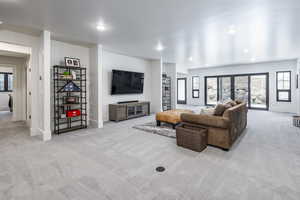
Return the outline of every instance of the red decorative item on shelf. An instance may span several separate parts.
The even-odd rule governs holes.
[[[76,117],[81,115],[81,111],[78,109],[74,110],[70,110],[66,112],[66,116],[69,117]]]

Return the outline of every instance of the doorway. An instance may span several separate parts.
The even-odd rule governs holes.
[[[187,102],[187,78],[177,78],[177,104],[186,104]]]
[[[224,101],[230,99],[243,101],[247,103],[248,108],[252,109],[256,109],[269,110],[269,73],[260,73],[256,74],[239,74],[235,75],[215,76],[211,76],[205,77],[205,105],[216,105],[218,101]]]
[[[2,113],[2,122],[9,121],[15,122],[16,121],[27,121],[27,97],[26,93],[27,89],[26,70],[25,66],[26,58],[13,56],[12,55],[8,56],[0,55],[0,111],[5,111]]]
[[[0,66],[0,122],[4,122],[11,121],[13,116],[12,111],[13,113],[13,102],[12,98],[13,86],[13,70],[10,68],[5,68]]]

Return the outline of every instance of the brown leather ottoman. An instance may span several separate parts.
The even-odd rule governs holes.
[[[157,113],[156,116],[157,126],[160,126],[162,121],[163,122],[168,123],[173,125],[173,128],[175,128],[177,124],[179,124],[181,122],[180,115],[183,113],[192,113],[194,112],[190,110],[180,109],[174,109],[176,110],[171,110]]]

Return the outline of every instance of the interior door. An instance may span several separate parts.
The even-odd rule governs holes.
[[[185,78],[178,78],[177,81],[177,104],[185,104],[187,103],[186,98],[187,100],[187,79]]]

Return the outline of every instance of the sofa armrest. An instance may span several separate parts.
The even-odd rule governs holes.
[[[219,116],[209,115],[195,114],[191,114],[183,113],[185,114],[181,114],[181,121],[183,122],[202,125],[204,126],[208,126],[220,128],[229,128],[230,124],[230,122],[228,118],[226,118]]]

